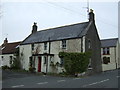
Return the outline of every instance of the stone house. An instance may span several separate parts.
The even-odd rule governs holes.
[[[100,72],[102,71],[101,56],[101,46],[99,37],[95,23],[93,10],[91,10],[91,12],[89,14],[89,21],[87,22],[80,23],[69,25],[58,27],[48,29],[39,31],[37,31],[37,26],[35,22],[32,28],[32,32],[20,45],[20,50],[21,64],[21,68],[27,70],[29,70],[29,66],[30,68],[31,66],[36,68],[36,72],[42,72],[46,73],[51,72],[58,73],[63,71],[64,69],[65,68],[61,66],[55,67],[51,66],[51,63],[56,65],[57,64],[63,64],[63,59],[58,57],[59,52],[63,51],[66,52],[86,52],[90,50],[92,51],[92,56],[91,56],[89,64],[88,69],[93,72]]]
[[[102,66],[103,70],[102,68],[103,71],[112,70],[119,68],[120,68],[120,62],[119,61],[120,57],[118,53],[119,53],[119,47],[120,49],[119,45],[119,41],[118,38],[113,38],[109,39],[105,39],[101,40],[101,52],[102,62]]]
[[[6,37],[4,41],[4,42],[0,47],[0,67],[3,66],[8,65],[6,66],[10,67],[10,62],[12,65],[12,61],[15,59],[13,58],[16,58],[14,54],[16,51],[16,50],[19,46],[20,42],[14,42],[8,43],[8,41]]]

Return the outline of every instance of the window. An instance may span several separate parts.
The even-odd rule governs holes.
[[[12,64],[13,63],[12,58],[12,56],[10,56],[10,64]]]
[[[2,60],[4,57],[5,56],[1,56]]]
[[[66,49],[66,40],[62,40],[62,49]]]
[[[107,53],[106,52],[104,47],[103,50],[103,54]]]
[[[32,50],[34,50],[34,44],[31,44]]]
[[[103,55],[108,54],[110,54],[110,50],[108,46],[107,48],[103,48]]]
[[[110,57],[103,57],[103,64],[106,64],[110,63]]]
[[[109,48],[107,48],[107,54],[111,54],[109,52]]]
[[[48,57],[44,56],[44,64],[46,64],[47,60],[47,58]]]
[[[91,46],[91,42],[92,41],[88,40],[88,47],[90,50]]]
[[[31,68],[32,66],[32,57],[29,57],[29,64]]]
[[[44,45],[44,50],[47,50],[47,42],[45,42]]]
[[[60,66],[62,67],[64,64],[64,59],[62,58],[60,58]]]

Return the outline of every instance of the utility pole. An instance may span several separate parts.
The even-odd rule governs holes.
[[[87,0],[87,10],[88,20],[89,18],[89,0]]]
[[[87,2],[87,6],[86,7],[82,7],[86,9],[87,9],[87,18],[89,21],[89,0],[85,1]]]

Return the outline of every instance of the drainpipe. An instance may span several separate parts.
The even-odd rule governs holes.
[[[115,60],[116,68],[117,70],[117,66],[116,55],[116,47],[114,47],[115,49]]]
[[[48,56],[47,54],[46,65],[46,75],[48,71]],[[48,54],[50,54],[50,47],[51,45],[50,40],[50,36],[48,39],[49,45],[49,49]]]

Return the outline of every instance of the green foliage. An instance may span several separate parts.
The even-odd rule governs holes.
[[[20,69],[20,65],[19,54],[19,48],[16,48],[16,50],[14,54],[14,59],[10,61],[10,69]]]
[[[29,67],[29,71],[31,72],[35,72],[36,68],[32,67]]]
[[[2,66],[2,70],[8,69],[10,68],[6,65],[4,66]]]
[[[90,52],[84,53],[78,53],[74,52],[76,53],[71,52],[73,53],[64,52],[60,52],[59,55],[60,59],[61,57],[64,58],[64,67],[66,71],[66,73],[74,75],[76,73],[81,73],[86,71],[89,63],[89,58],[91,54]]]
[[[20,64],[19,59],[15,58],[14,57],[13,63],[11,65],[11,69],[20,69],[20,65],[19,67]]]

